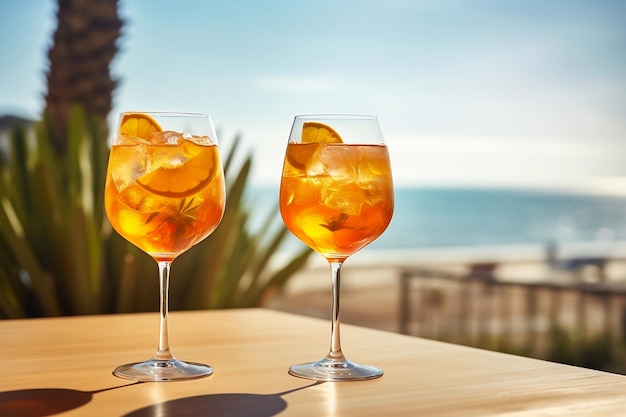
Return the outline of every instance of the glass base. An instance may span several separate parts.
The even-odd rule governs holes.
[[[114,370],[113,374],[118,377],[131,380],[145,382],[186,380],[207,377],[213,374],[213,367],[198,363],[184,362],[174,358],[169,360],[163,360],[151,359],[145,362],[133,363],[119,366]]]
[[[292,365],[289,369],[289,374],[297,377],[319,381],[352,381],[365,380],[377,378],[383,376],[383,370],[373,366],[357,364],[347,360],[337,361],[326,359],[320,361],[309,363]]]

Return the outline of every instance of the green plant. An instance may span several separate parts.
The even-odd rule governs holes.
[[[557,362],[594,369],[620,373],[625,373],[624,361],[626,353],[624,347],[623,341],[606,332],[590,335],[575,329],[566,329],[559,327],[554,327],[550,333],[550,347],[545,359],[552,361]]]
[[[127,242],[112,230],[103,211],[103,190],[108,150],[98,119],[88,120],[80,108],[74,107],[68,124],[67,151],[61,156],[53,149],[49,121],[46,116],[32,131],[17,127],[10,137],[10,158],[0,166],[0,318],[109,313],[158,310],[156,262]],[[196,309],[258,306],[282,288],[291,276],[306,263],[311,251],[304,248],[281,267],[275,268],[270,264],[288,233],[274,212],[269,215],[259,230],[251,232],[249,222],[254,211],[245,198],[253,158],[248,155],[239,166],[234,163],[240,142],[238,137],[227,152],[223,151],[227,188],[227,208],[221,224],[211,236],[174,261],[170,293],[172,309]]]

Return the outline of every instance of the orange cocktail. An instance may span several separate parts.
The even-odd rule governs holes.
[[[383,145],[351,145],[340,143],[290,143],[287,147],[280,196],[280,210],[286,226],[293,234],[313,249],[327,258],[345,258],[353,254],[383,233],[392,218],[393,208],[393,188],[387,147]]]
[[[159,272],[160,322],[158,347],[154,356],[147,361],[124,364],[114,370],[115,376],[138,381],[167,381],[205,377],[213,374],[212,366],[192,362],[183,362],[174,357],[170,350],[168,338],[168,292],[171,263],[178,256],[213,232],[221,221],[225,207],[225,189],[224,176],[214,128],[208,115],[196,113],[172,113],[160,112],[148,113],[126,112],[121,115],[116,136],[110,151],[105,188],[105,207],[108,218],[114,229],[129,242],[146,252],[156,260]]]
[[[331,270],[332,296],[331,342],[329,352],[322,360],[289,366],[289,373],[294,376],[321,381],[359,380],[377,378],[383,375],[382,369],[349,361],[342,352],[339,329],[340,271],[345,260],[381,235],[390,223],[394,208],[394,191],[388,151],[383,139],[377,117],[356,115],[304,115],[295,117],[286,149],[281,180],[279,202],[281,215],[286,226],[296,237],[328,260]]]
[[[160,132],[150,137],[150,141],[138,141],[131,138],[122,139],[112,146],[105,192],[106,209],[112,226],[126,239],[157,259],[172,259],[209,235],[219,225],[224,209],[224,183],[220,158],[217,146],[212,144],[200,144],[197,137],[184,138],[180,132]],[[166,133],[169,141],[163,139]]]

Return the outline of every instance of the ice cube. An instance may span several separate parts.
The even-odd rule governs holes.
[[[204,135],[194,135],[186,133],[185,134],[185,139],[193,142],[200,145],[217,145],[217,141],[214,141],[210,136]]]
[[[366,191],[368,196],[367,203],[373,205],[392,198],[393,192],[393,187],[388,159],[385,152],[381,152],[381,148],[373,147],[368,148],[363,148],[361,151],[359,166],[359,187]]]
[[[366,196],[366,203],[371,206],[374,206],[378,204],[386,201],[390,201],[394,198],[391,190],[391,186],[384,187],[379,185],[365,190]]]
[[[323,146],[319,154],[320,161],[324,165],[324,169],[329,177],[335,182],[334,186],[342,186],[357,181],[358,167],[357,163],[358,161],[356,149],[352,147],[331,145],[329,146]]]
[[[133,145],[143,143],[146,141],[144,139],[129,135],[125,133],[120,133],[117,137],[114,142],[115,145]]]
[[[316,178],[326,176],[328,172],[324,163],[317,158],[311,158],[306,166],[306,175],[310,178]],[[298,173],[301,171],[297,171],[297,175]]]
[[[144,174],[147,169],[147,146],[142,142],[131,146],[114,146],[112,149],[109,163],[112,177],[119,191],[121,191],[138,178]]]
[[[161,167],[173,168],[183,164],[188,160],[184,147],[175,145],[153,145],[148,147],[148,170],[152,171]]]
[[[184,140],[184,135],[178,132],[172,131],[164,131],[160,132],[155,132],[148,135],[146,139],[146,142],[151,145],[176,145],[182,143]]]
[[[351,216],[360,214],[364,202],[366,198],[365,192],[354,184],[337,187],[327,187],[322,190],[322,199],[325,206],[334,210]]]
[[[135,183],[123,190],[120,194],[120,202],[136,212],[143,213],[148,213],[159,210],[161,201],[157,198],[143,189]]]

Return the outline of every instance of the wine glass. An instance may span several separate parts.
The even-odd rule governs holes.
[[[121,114],[116,134],[109,157],[105,189],[105,210],[112,226],[124,238],[154,258],[158,265],[160,290],[160,322],[158,346],[155,355],[147,361],[122,365],[114,370],[115,376],[138,381],[162,381],[190,379],[208,376],[214,372],[211,366],[177,360],[170,351],[168,336],[168,290],[171,263],[176,257],[204,239],[215,230],[222,218],[225,207],[225,187],[223,170],[214,127],[209,116],[204,114],[155,112],[151,113],[126,112]]]
[[[388,153],[377,117],[354,115],[304,115],[295,117],[286,150],[280,188],[280,211],[286,227],[300,240],[327,259],[330,265],[332,282],[332,313],[330,350],[326,357],[320,361],[290,366],[289,373],[295,376],[322,381],[360,380],[380,377],[384,372],[377,367],[357,364],[348,360],[342,352],[340,340],[340,271],[345,260],[381,235],[390,223],[394,207],[393,183]]]

